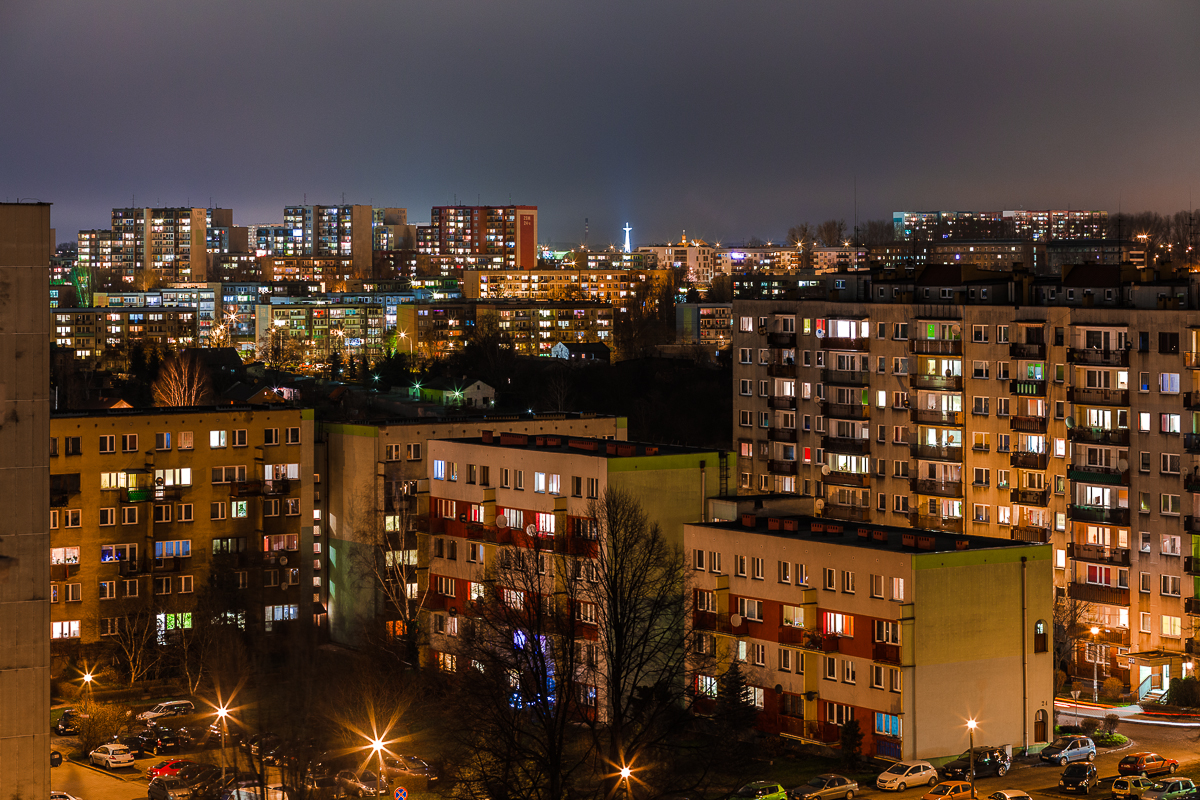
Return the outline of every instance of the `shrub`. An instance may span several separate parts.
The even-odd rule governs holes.
[[[1105,733],[1110,735],[1115,733],[1120,721],[1120,717],[1114,713],[1109,713],[1104,718],[1103,729]]]
[[[1082,720],[1079,727],[1085,735],[1092,736],[1100,726],[1100,722],[1097,718],[1091,717],[1087,717]]]
[[[1182,679],[1172,679],[1165,700],[1166,704],[1185,707],[1195,707],[1200,706],[1200,683],[1193,675]]]
[[[1064,692],[1068,681],[1068,676],[1064,671],[1058,670],[1055,674],[1055,693],[1060,694]]]
[[[1104,681],[1100,689],[1100,696],[1108,700],[1114,700],[1120,696],[1124,691],[1125,685],[1119,678],[1111,677]]]

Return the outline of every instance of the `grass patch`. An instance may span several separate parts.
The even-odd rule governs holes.
[[[1115,747],[1124,745],[1129,743],[1129,739],[1124,735],[1117,733],[1108,734],[1103,732],[1098,731],[1091,736],[1097,746],[1102,747]]]

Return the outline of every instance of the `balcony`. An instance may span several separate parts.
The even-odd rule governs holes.
[[[1014,342],[1010,344],[1010,358],[1041,361],[1045,360],[1046,354],[1046,347],[1045,343],[1031,343],[1029,342],[1023,343]]]
[[[922,424],[952,426],[962,426],[964,422],[964,414],[960,411],[946,411],[912,408],[910,412],[910,418],[913,424]]]
[[[925,460],[951,461],[961,463],[963,459],[963,448],[959,446],[942,446],[934,445],[912,444],[910,448],[910,453],[913,458]]]
[[[1106,523],[1118,525],[1129,525],[1129,508],[1114,508],[1099,506],[1069,504],[1068,509],[1068,517],[1075,521]]]
[[[1188,434],[1184,434],[1183,440],[1185,450],[1190,453],[1200,453],[1200,434],[1190,433]]]
[[[1022,379],[1010,379],[1010,393],[1017,396],[1024,397],[1046,397],[1046,381],[1042,380]]]
[[[1044,544],[1050,542],[1051,532],[1049,528],[1045,528],[1033,526],[1018,526],[1012,529],[1012,540]]]
[[[859,522],[868,522],[870,519],[870,509],[862,506],[849,506],[826,502],[822,516],[828,518]]]
[[[1082,443],[1111,445],[1116,446],[1128,446],[1130,436],[1128,428],[1113,430],[1089,427],[1073,427],[1068,430],[1068,437],[1074,441]]]
[[[962,339],[943,340],[939,339],[909,339],[909,348],[912,353],[922,355],[949,355],[962,356]]]
[[[1193,556],[1186,556],[1184,559],[1184,570],[1186,574],[1194,576],[1200,576],[1200,558]]]
[[[843,403],[825,402],[823,406],[826,417],[836,419],[859,420],[864,420],[869,418],[869,406],[861,404],[850,403],[850,404]]]
[[[1117,467],[1108,466],[1081,464],[1072,464],[1068,472],[1069,480],[1075,481],[1113,485],[1128,485],[1128,472],[1122,472]]]
[[[1184,407],[1190,410],[1200,410],[1200,392],[1193,391],[1184,393],[1183,398]]]
[[[848,370],[839,370],[825,367],[822,371],[822,381],[828,385],[861,387],[865,387],[869,385],[871,373],[866,371]]]
[[[1129,607],[1130,603],[1128,588],[1076,582],[1071,582],[1069,586],[1069,596],[1073,599],[1090,602]]]
[[[1049,490],[1012,489],[1010,492],[1010,502],[1017,504],[1044,507],[1048,505]]]
[[[1185,598],[1185,613],[1192,615],[1200,615],[1200,598],[1196,597]]]
[[[1130,551],[1126,548],[1118,548],[1095,544],[1079,543],[1068,543],[1068,557],[1081,561],[1126,567],[1130,566]]]
[[[822,439],[822,446],[825,451],[834,453],[854,455],[869,455],[871,444],[870,440],[826,435]]]
[[[963,376],[945,376],[914,374],[910,374],[909,378],[910,388],[916,389],[963,392]]]
[[[840,740],[842,729],[833,723],[814,720],[780,716],[781,728],[780,732],[804,741],[812,742],[829,745],[836,745]]]
[[[940,517],[921,514],[917,512],[910,512],[910,526],[919,529],[963,533],[963,519],[958,517]]]
[[[797,439],[797,431],[793,428],[768,428],[768,440],[773,441],[796,443]]]
[[[858,488],[867,488],[870,484],[870,475],[866,473],[858,473],[838,471],[831,471],[829,474],[822,477],[822,481],[829,485]]]
[[[1035,416],[1031,416],[1017,415],[1010,417],[1009,421],[1010,425],[1010,430],[1017,432],[1045,434],[1048,422],[1047,417]]]
[[[1067,354],[1068,363],[1093,366],[1128,367],[1128,351],[1123,349],[1117,350],[1108,350],[1081,348],[1069,348]]]
[[[292,486],[290,479],[277,479],[264,481],[264,494],[269,496],[274,495],[285,495],[290,493]]]
[[[769,346],[779,348],[794,348],[796,345],[796,332],[769,332],[767,336]]]
[[[924,479],[919,479],[912,482],[912,488],[918,494],[960,499],[963,495],[963,485],[961,481],[943,481]]]
[[[1195,534],[1200,533],[1200,519],[1192,515],[1188,515],[1184,517],[1184,529],[1186,532]]]
[[[749,630],[747,621],[739,615],[740,623],[736,626],[732,624],[731,617],[735,614],[696,610],[694,614],[694,629],[698,630],[715,632],[735,636],[746,636]]]
[[[1200,352],[1184,351],[1185,361],[1185,367],[1193,369],[1200,368]]]
[[[1125,407],[1129,406],[1129,394],[1127,390],[1081,387],[1068,387],[1068,401],[1075,403],[1093,405],[1118,406]]]
[[[821,634],[811,629],[792,625],[780,625],[777,639],[780,644],[810,647],[810,641],[815,637],[820,637]]]
[[[771,459],[768,463],[769,472],[778,474],[791,475],[797,475],[799,470],[796,461],[777,460]]]
[[[264,482],[261,480],[246,481],[234,482],[230,484],[230,497],[237,498],[241,498],[261,495],[263,492],[263,486]]]
[[[850,338],[827,337],[822,340],[822,346],[827,350],[846,350],[864,352],[869,351],[870,343],[870,337]]]
[[[901,664],[901,650],[899,645],[880,642],[875,642],[873,646],[873,660],[877,662],[899,665]]]
[[[768,408],[776,410],[795,410],[797,405],[795,396],[773,396],[768,399]]]
[[[181,497],[181,487],[175,486],[167,487],[152,487],[130,488],[122,491],[123,501],[128,503],[151,502],[155,501],[176,500]]]
[[[794,362],[790,363],[771,363],[767,365],[767,372],[770,377],[796,377],[796,366]]]
[[[1041,453],[1026,451],[1016,451],[1010,454],[1010,466],[1015,467],[1028,469],[1043,470],[1047,468],[1049,457],[1047,453]]]

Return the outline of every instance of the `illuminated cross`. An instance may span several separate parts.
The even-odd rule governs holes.
[[[628,253],[631,252],[630,237],[630,231],[633,229],[627,224],[623,229],[625,233],[624,252]]]

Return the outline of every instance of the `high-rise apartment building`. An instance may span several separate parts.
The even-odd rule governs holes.
[[[284,228],[290,231],[289,254],[322,257],[352,258],[355,277],[366,277],[369,273],[372,259],[374,211],[370,205],[300,205],[284,207]]]
[[[0,283],[6,288],[0,295],[0,419],[0,497],[5,498],[5,519],[0,547],[0,707],[0,796],[33,798],[49,796],[50,626],[49,566],[46,556],[50,546],[48,481],[50,409],[49,398],[49,261],[55,246],[51,235],[49,203],[0,204]]]
[[[150,270],[166,281],[203,281],[207,279],[207,208],[113,208],[112,213],[112,268],[125,280],[132,281],[135,275],[142,270]]]
[[[534,269],[537,265],[538,210],[536,206],[510,206],[495,207],[445,206],[432,208],[430,225],[417,227],[417,247],[419,253],[436,256],[447,256],[467,262],[470,257],[491,256],[499,258],[496,268]],[[490,264],[483,263],[480,268],[490,268]]]
[[[893,212],[893,222],[896,240],[997,239],[1026,239],[1036,241],[1067,239],[1103,239],[1107,234],[1108,212],[1091,210],[1008,210],[1004,211]]]
[[[1080,266],[1054,280],[933,264],[911,277],[823,276],[824,286],[806,287],[803,300],[734,300],[734,434],[742,492],[781,492],[808,497],[822,517],[853,523],[888,524],[1054,544],[1056,592],[1089,623],[1077,631],[1075,661],[1138,686],[1160,686],[1189,669],[1195,619],[1200,612],[1192,577],[1200,574],[1200,552],[1193,552],[1191,532],[1200,518],[1200,381],[1200,340],[1192,328],[1200,308],[1200,284],[1185,277],[1158,279],[1145,271],[1121,276],[1119,267]],[[1086,630],[1094,623],[1101,631],[1093,642]]]

